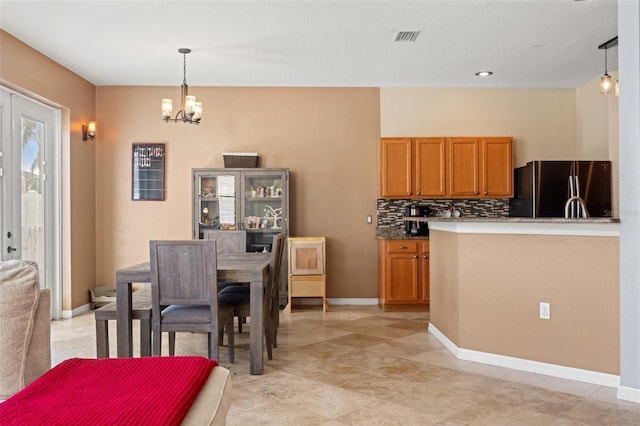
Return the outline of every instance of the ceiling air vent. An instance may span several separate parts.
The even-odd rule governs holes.
[[[417,38],[420,33],[420,31],[397,31],[394,38],[394,42],[415,42]]]

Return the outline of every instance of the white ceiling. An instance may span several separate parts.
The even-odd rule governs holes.
[[[182,81],[182,56],[176,50],[185,46],[194,50],[187,58],[187,82],[193,86],[449,87],[562,88],[574,88],[604,73],[604,51],[597,46],[617,35],[617,2],[613,0],[464,0],[382,1],[112,1],[21,1],[0,0],[0,28],[6,31],[96,85],[179,85]],[[392,42],[397,30],[421,30],[416,42]],[[617,47],[608,50],[609,70],[617,70]],[[482,79],[473,74],[481,70],[491,70],[495,75]]]

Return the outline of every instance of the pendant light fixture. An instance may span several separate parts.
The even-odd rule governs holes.
[[[604,75],[600,79],[600,93],[605,95],[610,93],[613,86],[611,77],[608,73],[607,65],[607,50],[612,47],[617,46],[618,42],[618,36],[617,36],[597,47],[605,50],[605,71]]]
[[[183,82],[181,86],[181,108],[175,116],[174,118],[171,118],[173,113],[172,103],[172,99],[162,99],[162,119],[166,122],[180,122],[198,125],[202,117],[202,103],[196,101],[196,97],[188,95],[188,86],[186,80],[186,55],[190,53],[191,49],[185,48],[181,48],[177,51],[183,55]]]

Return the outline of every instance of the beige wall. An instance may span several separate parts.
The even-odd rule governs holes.
[[[376,156],[379,133],[379,90],[369,88],[350,89],[322,88],[235,88],[193,87],[189,90],[204,103],[203,121],[199,126],[161,122],[160,99],[171,96],[176,103],[179,95],[179,87],[98,87],[97,104],[99,132],[96,153],[97,283],[113,286],[115,269],[148,260],[148,240],[159,238],[191,238],[191,168],[223,167],[222,151],[254,151],[260,154],[261,167],[281,167],[290,169],[290,190],[291,235],[296,236],[327,236],[328,298],[377,298],[377,267],[375,225],[366,224],[366,214],[376,215]],[[166,142],[166,200],[162,202],[131,201],[131,146],[133,142]]]
[[[61,108],[62,112],[63,212],[63,267],[62,310],[68,310],[80,306],[88,302],[88,290],[95,285],[95,204],[94,191],[95,143],[81,141],[81,125],[95,118],[95,88],[92,84],[29,47],[7,33],[0,30],[0,83],[21,93],[32,96],[50,105]]]
[[[438,231],[431,231],[431,269],[433,309],[431,313],[431,322],[457,345],[461,348],[617,375],[619,371],[619,258],[618,237],[600,237],[475,234],[460,234]],[[540,302],[549,302],[551,307],[551,320],[540,320],[538,311]],[[449,310],[456,312],[458,316],[452,319]],[[436,309],[436,300],[445,303]],[[450,251],[453,241],[458,250]],[[458,272],[450,275],[450,269]],[[458,297],[448,296],[456,292]]]
[[[514,136],[514,167],[520,166],[531,160],[570,159],[575,156],[576,145],[576,107],[575,90],[567,89],[558,90],[546,89],[461,89],[439,88],[384,88],[380,90],[381,122],[381,136]]]
[[[430,320],[433,324],[433,318],[436,318],[436,326],[446,337],[460,348],[460,303],[458,286],[450,284],[459,282],[458,235],[454,233],[430,231],[430,271]]]

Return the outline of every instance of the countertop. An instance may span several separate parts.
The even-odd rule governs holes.
[[[583,224],[606,223],[619,223],[619,218],[598,217],[596,218],[537,218],[515,217],[494,218],[480,217],[460,217],[456,218],[434,217],[425,217],[423,218],[408,218],[408,220],[414,219],[418,219],[418,221],[425,221],[429,223],[434,222],[473,222],[496,223],[579,223]]]
[[[405,218],[409,220],[424,221],[429,223],[429,228],[433,230],[441,230],[460,233],[483,233],[516,234],[561,235],[607,236],[619,236],[619,218],[532,218],[510,217],[497,218],[477,217],[461,217],[455,218],[433,217],[421,217],[419,218]],[[429,239],[428,235],[415,237],[405,235],[402,227],[377,227],[376,232],[376,239]]]
[[[376,239],[395,240],[403,240],[407,239],[418,240],[427,240],[430,238],[427,236],[409,236],[404,233],[403,227],[376,227]]]

